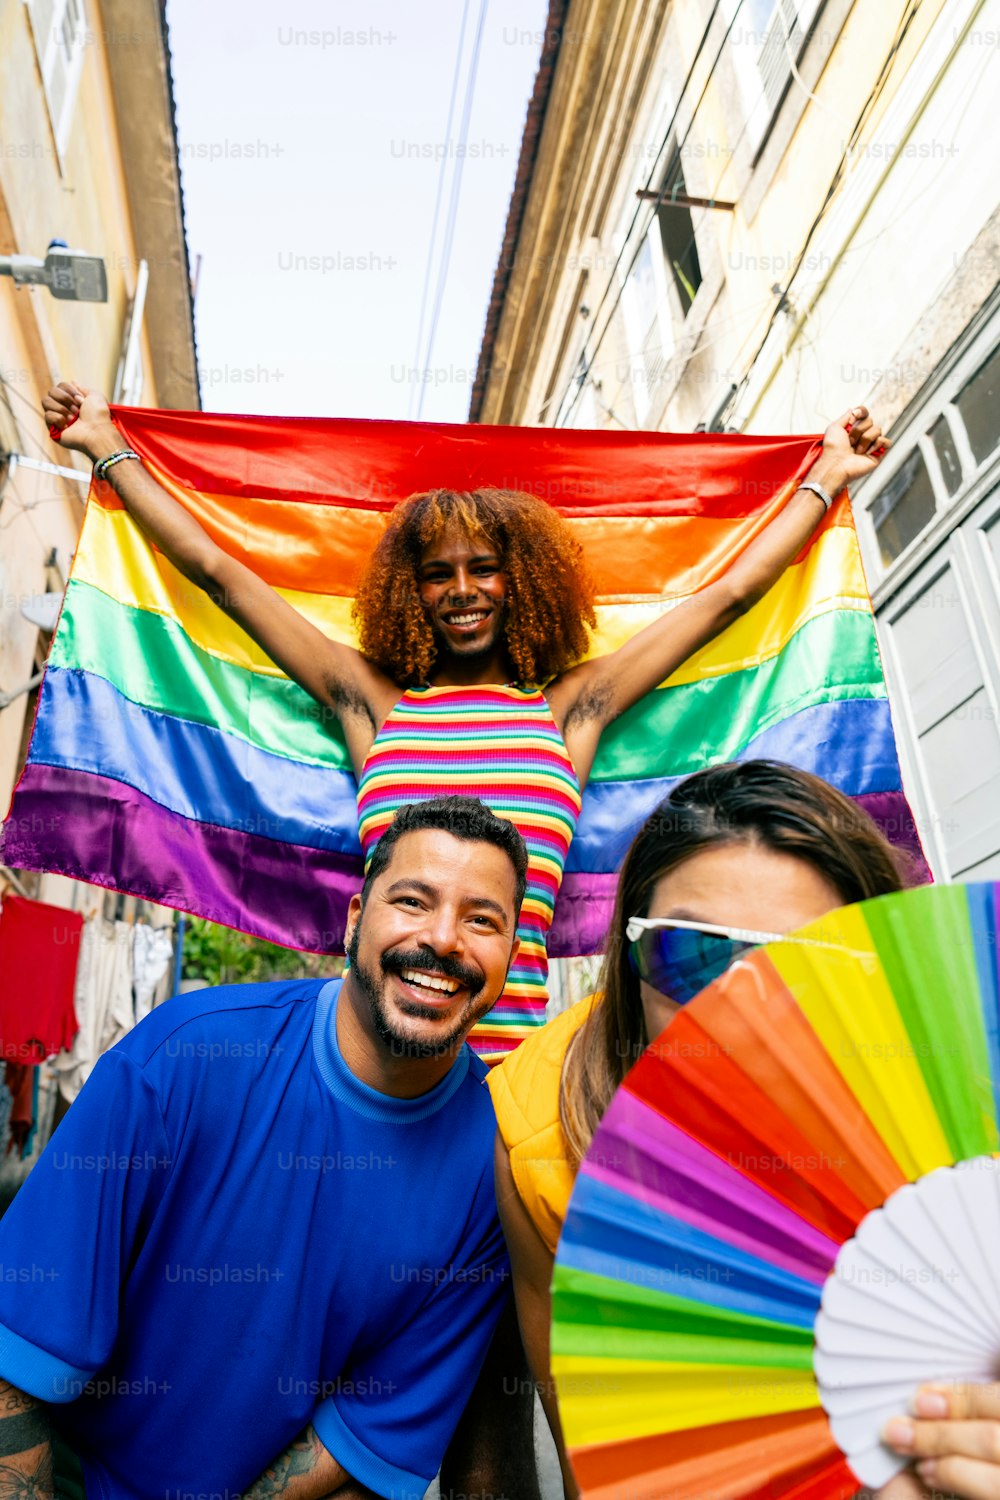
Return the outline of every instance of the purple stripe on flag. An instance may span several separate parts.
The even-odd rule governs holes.
[[[904,883],[908,886],[933,883],[933,876],[926,860],[912,811],[902,790],[859,794],[852,799],[867,812],[888,840],[906,856],[907,867],[904,871]]]
[[[117,889],[248,932],[284,946],[319,952],[341,952],[348,901],[361,884],[361,859],[188,819],[167,809],[126,784],[88,772],[29,764],[23,774],[0,840],[2,859],[14,868],[43,869]]]
[[[231,926],[285,946],[320,952],[340,952],[349,898],[361,885],[361,859],[184,818],[121,782],[79,770],[30,764],[25,768],[0,839],[0,856],[12,868],[48,870],[129,893]],[[551,957],[601,952],[615,895],[616,874],[567,871],[558,897],[547,949]],[[900,792],[864,795],[856,799],[898,844],[905,844],[913,857],[912,884],[930,880],[905,796]]]

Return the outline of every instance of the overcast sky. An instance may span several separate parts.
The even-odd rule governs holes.
[[[471,0],[451,138],[445,132],[465,0],[433,0],[429,8],[393,0],[294,0],[275,6],[256,0],[236,10],[198,0],[167,0],[189,251],[201,264],[195,313],[203,406],[218,411],[400,418],[415,415],[418,322],[442,152],[449,168],[439,220],[446,221],[451,171],[458,165],[459,122],[481,0]],[[464,422],[547,10],[546,0],[490,0],[468,133],[454,243],[423,407],[423,418]]]

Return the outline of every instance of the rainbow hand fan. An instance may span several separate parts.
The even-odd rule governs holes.
[[[997,944],[1000,884],[925,887],[840,909],[797,934],[749,953],[684,1008],[632,1069],[603,1120],[577,1178],[558,1252],[553,1283],[552,1364],[565,1436],[581,1491],[590,1500],[727,1500],[753,1496],[822,1500],[885,1484],[906,1463],[879,1441],[885,1419],[906,1410],[917,1386],[928,1380],[983,1381],[1000,1378],[1000,1015]]]

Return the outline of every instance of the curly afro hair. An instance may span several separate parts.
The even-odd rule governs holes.
[[[437,652],[436,638],[419,594],[418,571],[424,551],[448,529],[459,528],[471,537],[483,535],[500,554],[507,579],[506,646],[517,682],[543,684],[583,657],[589,642],[588,627],[595,626],[594,589],[580,546],[559,514],[537,498],[515,491],[488,488],[465,492],[437,490],[411,497],[397,505],[361,579],[353,607],[362,652],[403,687],[427,683]]]

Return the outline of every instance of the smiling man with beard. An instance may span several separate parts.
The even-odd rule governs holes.
[[[52,1460],[107,1500],[206,1493],[259,1498],[378,1495],[420,1500],[434,1475],[479,1371],[510,1282],[493,1190],[494,1118],[481,1064],[464,1040],[500,994],[513,958],[528,857],[518,832],[473,798],[449,797],[402,807],[374,853],[362,893],[352,901],[346,938],[352,966],[343,981],[304,980],[204,990],[162,1005],[100,1061],[0,1226],[0,1260],[6,1273],[0,1284],[0,1496],[72,1494]]]
[[[403,873],[370,898],[381,906],[381,918],[399,915],[403,930],[399,945],[369,957],[375,937],[370,936],[362,952],[363,925],[356,919],[346,942],[356,987],[368,1005],[366,1025],[389,1059],[440,1059],[449,1057],[492,1002],[492,996],[484,1003],[487,976],[472,962],[419,945],[411,935],[412,920],[435,896],[434,874],[445,879],[453,865],[449,834],[442,839],[441,831],[421,830],[421,852],[427,862],[419,879]],[[380,845],[368,869],[366,888],[371,888],[388,865],[395,839],[383,853]],[[481,899],[478,920],[484,926],[503,924],[503,905]],[[409,820],[417,821],[419,817],[408,805]],[[450,919],[439,911],[435,922]],[[362,898],[356,898],[359,913]]]

